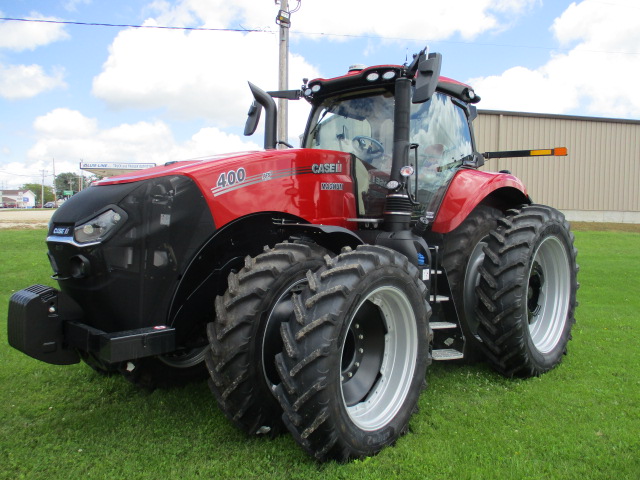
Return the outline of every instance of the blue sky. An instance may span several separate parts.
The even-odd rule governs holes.
[[[40,181],[45,170],[45,183],[51,183],[55,158],[55,172],[78,171],[79,161],[162,162],[260,147],[261,136],[242,137],[245,115],[251,99],[246,82],[251,81],[268,90],[277,88],[277,27],[274,21],[279,6],[272,0],[108,0],[0,0],[0,17],[95,23],[262,30],[258,32],[168,30],[21,22],[0,19],[0,189]],[[350,64],[398,64],[426,45],[443,54],[443,74],[472,84],[482,99],[479,108],[640,119],[640,102],[634,80],[640,77],[640,4],[635,0],[447,0],[348,0],[301,0],[299,11],[292,13],[290,75],[290,88],[299,86],[302,78],[329,77],[344,74]],[[294,145],[304,126],[307,107],[302,103],[291,106],[289,136]],[[298,4],[290,0],[290,9]]]

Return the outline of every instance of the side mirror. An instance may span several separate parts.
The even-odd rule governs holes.
[[[275,149],[277,141],[276,136],[277,114],[277,108],[272,97],[254,84],[248,82],[249,86],[254,98],[254,101],[251,108],[249,109],[247,123],[245,127],[245,132],[249,131],[254,132],[259,118],[261,109],[260,106],[265,108],[265,124],[264,149]],[[256,105],[255,111],[252,106]]]
[[[420,61],[418,65],[418,72],[416,79],[415,88],[412,103],[422,103],[430,99],[437,87],[439,79],[442,61],[442,55],[439,53],[430,53],[427,59]]]
[[[257,128],[260,119],[262,108],[258,102],[254,100],[251,105],[247,114],[247,119],[245,124],[244,133],[245,136],[250,136],[254,134]]]

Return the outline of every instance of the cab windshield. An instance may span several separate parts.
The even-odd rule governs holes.
[[[370,170],[390,175],[393,143],[394,96],[386,90],[365,94],[336,96],[327,99],[315,109],[304,147],[343,151],[353,154]],[[412,190],[427,212],[436,210],[440,195],[465,158],[472,154],[471,136],[465,112],[451,97],[438,92],[428,102],[411,105],[410,141],[413,145],[409,157],[409,162],[416,170],[416,178],[412,179]]]

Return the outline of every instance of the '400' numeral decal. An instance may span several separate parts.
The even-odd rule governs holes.
[[[239,168],[239,169],[221,173],[217,181],[216,185],[218,188],[222,188],[240,183],[244,181],[246,177],[246,173],[244,168]]]

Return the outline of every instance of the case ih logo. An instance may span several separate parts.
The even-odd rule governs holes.
[[[68,235],[70,231],[70,227],[55,227],[53,230],[53,235],[64,236]]]
[[[338,163],[325,163],[321,164],[312,164],[312,171],[314,174],[331,173],[342,173],[342,164]]]

